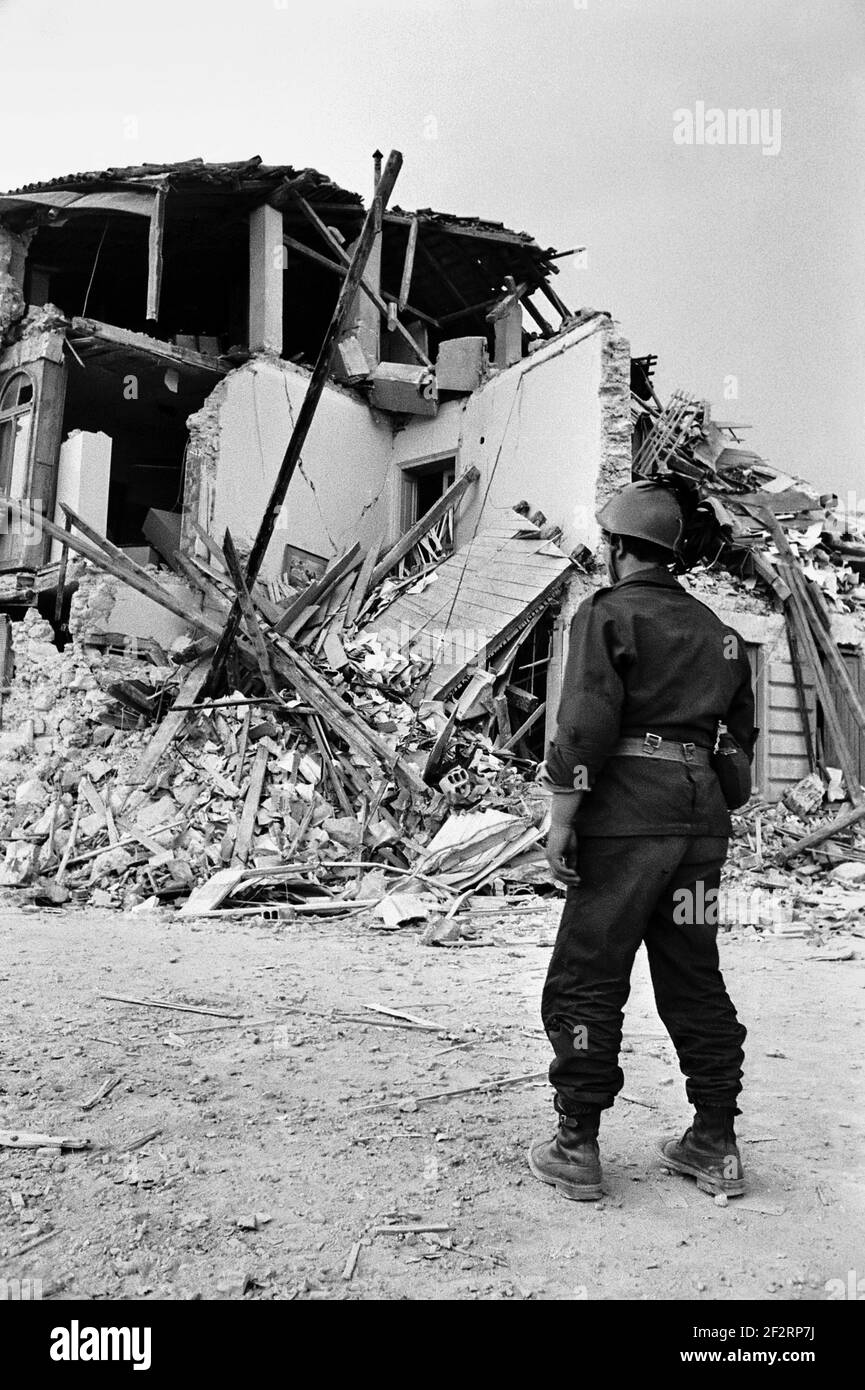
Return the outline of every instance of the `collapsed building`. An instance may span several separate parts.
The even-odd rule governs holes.
[[[598,584],[596,508],[634,476],[665,476],[680,489],[689,517],[684,581],[742,635],[750,650],[760,728],[754,789],[770,804],[818,769],[843,768],[848,794],[865,780],[865,735],[848,686],[862,692],[864,538],[858,519],[742,446],[742,424],[714,421],[710,405],[677,393],[665,407],[653,387],[654,358],[636,358],[609,312],[569,308],[553,285],[562,253],[490,220],[379,207],[361,279],[343,318],[309,432],[250,593],[296,681],[302,652],[308,699],[314,667],[362,706],[358,680],[382,687],[400,708],[373,719],[416,764],[426,786],[455,762],[456,724],[480,737],[487,770],[530,770],[552,728],[574,607]],[[242,163],[147,165],[63,177],[0,195],[0,481],[11,506],[0,544],[0,593],[6,645],[21,651],[20,672],[52,643],[94,653],[115,650],[164,672],[192,635],[220,629],[236,596],[234,560],[253,549],[287,446],[298,424],[368,213],[363,199],[315,171],[265,165],[257,158]],[[825,595],[820,618],[833,644],[809,666],[783,609],[785,584],[766,554],[801,565],[807,583]],[[167,709],[129,670],[112,688],[122,710],[106,727],[138,731]],[[282,699],[257,642],[259,661],[231,668],[233,692],[269,703]],[[78,533],[114,564],[114,583],[75,558]],[[229,801],[246,785],[239,727],[230,733]],[[333,770],[329,809],[345,820],[365,782],[341,790]],[[262,835],[266,863],[301,845],[295,816],[288,839]],[[425,718],[428,747],[411,743],[410,720]],[[88,801],[110,841],[111,807]],[[336,746],[353,748],[341,713],[335,723]],[[321,762],[334,769],[319,721],[315,731]],[[4,691],[16,690],[7,652]],[[286,752],[267,728],[273,759]],[[232,846],[210,868],[239,858]],[[371,843],[351,832],[344,847]],[[256,856],[249,836],[240,862]],[[158,761],[143,757],[151,783]]]

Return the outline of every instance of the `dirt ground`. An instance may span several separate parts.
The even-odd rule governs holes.
[[[488,947],[424,948],[413,928],[385,934],[366,921],[278,923],[249,920],[184,922],[170,915],[9,911],[0,916],[1,1128],[88,1136],[93,1149],[61,1155],[0,1148],[0,1279],[42,1279],[43,1298],[450,1299],[827,1299],[826,1281],[863,1277],[862,939],[787,939],[745,927],[723,934],[722,953],[728,985],[749,1031],[746,1092],[739,1127],[750,1192],[719,1207],[688,1179],[664,1173],[652,1152],[658,1136],[680,1130],[688,1118],[681,1075],[653,1007],[644,956],[639,957],[626,1022],[626,1096],[603,1120],[602,1147],[608,1196],[597,1204],[570,1203],[530,1177],[524,1157],[530,1140],[553,1127],[546,1081],[431,1101],[418,1099],[433,1092],[544,1071],[550,1057],[538,1020],[539,994],[559,910],[554,904],[494,920]],[[435,1031],[348,1022],[334,1013],[364,1014],[370,1004],[414,1014],[441,1026]],[[105,993],[172,1000],[242,1014],[242,1022],[108,1001]],[[376,1234],[375,1226],[419,1219],[447,1229],[423,1235]],[[88,1112],[80,1104],[115,1075],[119,1084]],[[846,945],[858,958],[826,962],[811,957]],[[350,1251],[362,1241],[353,1276],[343,1278]],[[160,1134],[136,1149],[134,1140],[155,1129]]]

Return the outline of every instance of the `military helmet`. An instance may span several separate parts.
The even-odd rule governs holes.
[[[674,494],[667,488],[650,479],[641,479],[628,484],[610,498],[596,514],[596,519],[605,532],[626,537],[634,537],[649,541],[674,552],[681,537],[684,520],[681,508]]]

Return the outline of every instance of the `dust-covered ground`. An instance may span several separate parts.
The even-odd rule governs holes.
[[[675,1056],[654,1011],[644,955],[639,956],[626,1023],[626,1094],[601,1125],[607,1196],[599,1203],[570,1203],[531,1177],[524,1158],[531,1139],[553,1129],[549,1087],[543,1080],[429,1101],[431,1093],[545,1071],[550,1054],[538,1020],[539,995],[559,910],[554,906],[503,916],[484,929],[491,946],[421,947],[415,931],[376,932],[367,920],[285,923],[23,910],[0,915],[1,1129],[90,1137],[92,1149],[59,1154],[0,1148],[0,1279],[41,1279],[43,1298],[450,1299],[825,1299],[855,1272],[863,1276],[862,959],[814,959],[863,947],[856,936],[806,941],[741,929],[722,936],[722,957],[730,991],[749,1030],[746,1091],[739,1128],[750,1193],[721,1207],[684,1178],[664,1173],[654,1153],[656,1139],[681,1129],[689,1116]],[[104,993],[166,999],[242,1015],[241,1021],[107,1001]],[[371,1004],[438,1024],[436,1031],[338,1018],[368,1014]],[[403,1222],[445,1228],[425,1234],[376,1233],[376,1227]],[[81,1105],[114,1076],[118,1084],[88,1111]],[[352,1276],[345,1277],[355,1243],[361,1242]]]

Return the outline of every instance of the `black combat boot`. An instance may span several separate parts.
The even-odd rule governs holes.
[[[668,1139],[660,1144],[660,1153],[666,1165],[673,1170],[696,1178],[698,1189],[711,1194],[742,1195],[745,1191],[744,1173],[734,1133],[734,1116],[736,1112],[732,1109],[696,1106],[694,1121],[680,1140]]]
[[[528,1162],[533,1175],[542,1181],[555,1187],[560,1194],[571,1200],[597,1200],[603,1196],[601,1184],[602,1176],[597,1139],[600,1122],[600,1107],[593,1107],[580,1114],[569,1115],[559,1112],[559,1129],[551,1140],[538,1142],[530,1148]]]

